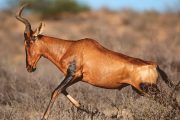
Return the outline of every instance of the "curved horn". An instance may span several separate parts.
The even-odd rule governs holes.
[[[25,24],[26,27],[24,33],[31,33],[31,25],[28,20],[22,17],[21,18],[21,14],[24,8],[30,4],[25,4],[23,5],[22,5],[18,12],[16,14],[16,19],[17,19]]]

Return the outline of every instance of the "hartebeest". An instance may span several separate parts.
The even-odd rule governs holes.
[[[64,73],[65,77],[64,79],[53,92],[48,106],[44,114],[43,119],[46,120],[48,117],[55,100],[61,92],[63,94],[78,108],[80,104],[66,92],[66,88],[79,81],[82,81],[98,87],[112,89],[119,89],[122,85],[127,84],[132,86],[142,93],[147,92],[149,87],[151,86],[157,89],[156,85],[158,77],[158,72],[162,75],[165,82],[172,86],[173,84],[167,80],[167,76],[158,66],[158,65],[152,62],[146,61],[140,59],[127,56],[120,53],[114,52],[103,47],[96,41],[92,39],[88,38],[83,39],[75,41],[71,40],[63,40],[63,39],[46,36],[41,34],[42,32],[43,24],[41,23],[39,27],[34,31],[32,31],[31,26],[28,20],[20,16],[23,10],[23,8],[27,5],[23,5],[17,13],[16,16],[17,19],[25,24],[25,29],[24,33],[25,41],[24,41],[26,56],[26,67],[28,72],[32,72],[35,71],[37,62],[42,56],[48,59],[58,67],[60,71]]]

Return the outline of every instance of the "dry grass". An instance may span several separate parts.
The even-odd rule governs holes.
[[[170,79],[176,84],[180,78],[180,46],[180,26],[179,15],[173,14],[162,14],[150,12],[144,13],[137,13],[130,11],[115,12],[103,11],[83,13],[76,15],[65,16],[60,16],[58,20],[49,20],[45,21],[46,25],[45,30],[45,34],[46,34],[67,39],[79,39],[85,37],[89,37],[95,39],[109,49],[136,57],[157,62],[167,73]],[[15,20],[14,16],[4,13],[0,13],[0,20],[4,22],[0,26],[0,87],[0,119],[5,120],[40,120],[45,109],[49,101],[52,91],[63,78],[62,74],[58,70],[54,65],[47,60],[43,59],[39,62],[37,71],[31,74],[26,71],[25,66],[25,57],[23,45],[23,34],[24,26]],[[175,107],[171,104],[172,98],[168,98],[171,90],[162,82],[160,82],[159,86],[162,92],[161,97],[161,101],[165,103],[164,105],[157,102],[151,97],[137,97],[137,93],[132,90],[130,86],[122,89],[121,91],[117,90],[109,90],[98,88],[82,83],[77,83],[68,89],[69,93],[75,98],[86,108],[87,112],[78,110],[62,95],[60,95],[52,110],[49,120],[132,120],[162,120],[167,119],[176,120],[180,119],[178,106]],[[180,95],[177,95],[179,91],[175,91],[173,97],[180,103]],[[30,16],[30,21],[39,21],[38,17]],[[32,22],[34,26],[39,23]]]

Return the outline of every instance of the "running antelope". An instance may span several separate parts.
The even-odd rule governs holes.
[[[88,38],[81,39],[76,41],[70,40],[66,40],[42,35],[43,24],[41,23],[39,27],[34,31],[31,29],[31,25],[27,19],[21,17],[21,14],[26,5],[23,5],[17,13],[16,18],[20,21],[25,24],[24,38],[25,38],[24,44],[25,48],[26,56],[26,67],[28,72],[34,72],[36,69],[36,65],[39,60],[42,56],[48,59],[59,68],[59,69],[65,76],[64,80],[57,87],[52,94],[49,104],[44,114],[42,119],[45,120],[48,118],[51,109],[56,99],[60,93],[64,94],[72,103],[74,105],[79,109],[80,105],[74,98],[70,96],[66,90],[68,87],[80,81],[85,82],[94,86],[110,89],[120,89],[125,83],[132,86],[142,93],[147,93],[150,86],[154,88],[158,91],[157,85],[158,73],[159,73],[167,84],[171,86],[174,85],[168,81],[167,76],[158,66],[157,64],[152,62],[146,61],[140,59],[127,56],[120,53],[114,52],[105,48],[96,41],[92,39]]]

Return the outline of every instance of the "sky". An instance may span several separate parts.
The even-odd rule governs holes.
[[[77,0],[82,2],[85,3],[86,3],[92,7],[92,8],[97,9],[103,7],[107,7],[113,10],[116,10],[124,8],[129,8],[140,11],[148,10],[152,10],[163,11],[167,9],[167,7],[171,7],[175,5],[176,4],[178,0]]]
[[[104,7],[106,7],[113,10],[118,10],[124,8],[130,8],[138,11],[151,10],[163,11],[167,9],[169,7],[171,7],[175,5],[178,0],[77,0],[88,5],[92,8],[94,9],[98,9]],[[6,6],[5,1],[7,0],[0,0],[0,7],[1,9]]]

